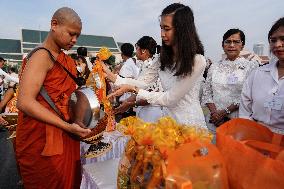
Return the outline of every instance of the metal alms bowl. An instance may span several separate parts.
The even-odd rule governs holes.
[[[96,95],[92,88],[85,87],[80,87],[72,93],[70,100],[70,112],[71,120],[81,126],[85,127],[92,128],[96,126],[97,121],[103,117],[104,112],[100,110],[100,104]]]

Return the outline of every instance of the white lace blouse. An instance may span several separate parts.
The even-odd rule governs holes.
[[[255,61],[250,61],[242,57],[237,59],[234,61],[226,60],[222,60],[217,63],[213,63],[209,69],[208,73],[203,90],[202,103],[204,105],[207,103],[215,103],[217,110],[221,110],[226,108],[234,103],[240,103],[240,98],[243,84],[249,73],[254,69],[258,67],[258,63]],[[238,111],[233,113],[232,117],[237,117]]]
[[[160,63],[159,59],[148,68],[146,73],[143,74],[143,77],[140,77],[136,80],[128,78],[122,78],[118,76],[115,85],[128,84],[136,86],[140,89],[137,96],[138,99],[146,99],[148,103],[155,105],[159,105],[167,107],[170,116],[176,119],[179,123],[184,124],[196,125],[202,127],[206,128],[203,112],[200,105],[199,96],[200,85],[202,80],[202,76],[206,65],[206,61],[203,55],[196,55],[194,62],[194,66],[192,74],[185,77],[180,77],[174,76],[175,72],[167,69],[163,71],[160,68]],[[150,85],[154,83],[159,77],[164,91],[157,92],[144,90]]]

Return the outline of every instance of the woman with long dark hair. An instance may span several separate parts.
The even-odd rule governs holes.
[[[206,65],[204,54],[203,46],[198,36],[195,25],[193,13],[190,7],[177,3],[173,3],[165,8],[162,12],[160,22],[162,43],[160,59],[159,57],[156,62],[151,65],[144,77],[137,80],[122,78],[118,76],[113,76],[107,68],[105,71],[108,76],[117,85],[121,87],[108,97],[117,96],[129,91],[133,92],[137,94],[136,100],[143,99],[147,100],[148,103],[155,105],[159,105],[167,107],[170,116],[176,119],[179,123],[195,125],[206,128],[204,116],[200,105],[199,96],[200,85],[202,80],[202,76]],[[159,77],[164,91],[155,92],[145,90],[145,88],[158,79]]]

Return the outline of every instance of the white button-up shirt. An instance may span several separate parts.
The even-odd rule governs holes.
[[[135,63],[132,58],[128,58],[124,63],[119,72],[119,75],[123,77],[128,78],[136,79],[138,77],[139,73],[139,68]],[[131,93],[127,93],[123,95],[119,98],[119,101],[122,102],[124,101],[131,96]]]
[[[280,78],[278,77],[277,61],[271,61],[270,64],[265,65],[253,71],[249,76],[244,84],[242,91],[241,98],[239,113],[239,117],[256,120],[263,123],[273,131],[277,133],[284,134],[284,76]]]

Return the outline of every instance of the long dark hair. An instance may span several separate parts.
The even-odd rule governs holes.
[[[193,68],[194,64],[194,58],[196,54],[200,54],[204,55],[204,49],[196,30],[193,13],[190,7],[177,3],[173,3],[165,8],[162,12],[161,17],[166,15],[173,14],[174,41],[176,45],[177,49],[175,56],[175,65],[174,62],[174,53],[172,47],[167,45],[162,41],[162,45],[160,58],[161,64],[161,70],[165,70],[165,68],[172,69],[170,70],[175,70],[175,76],[185,76],[192,73]]]

